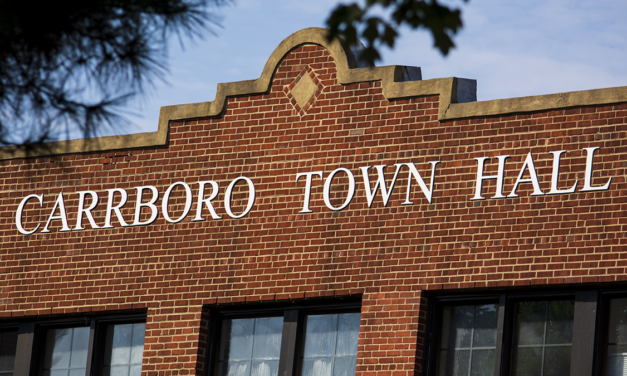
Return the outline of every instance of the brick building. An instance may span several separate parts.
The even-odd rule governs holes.
[[[477,102],[475,80],[454,78],[422,80],[419,67],[359,67],[352,53],[337,42],[327,42],[322,29],[306,29],[287,37],[271,55],[259,79],[218,85],[216,101],[163,107],[157,132],[53,143],[47,153],[26,156],[9,149],[0,150],[0,234],[0,374],[20,376],[137,375],[386,375],[627,375],[626,225],[627,87]]]

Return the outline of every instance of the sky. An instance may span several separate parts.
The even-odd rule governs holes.
[[[421,67],[423,79],[457,76],[477,80],[478,101],[621,86],[627,86],[627,24],[624,20],[627,13],[627,2],[622,0],[471,0],[467,2],[447,0],[446,4],[461,8],[464,27],[454,40],[457,46],[446,58],[433,48],[431,36],[425,31],[400,30],[401,36],[393,50],[382,49],[383,60],[376,65],[408,65]],[[130,123],[116,133],[156,132],[160,106],[209,101],[214,99],[218,83],[254,79],[259,77],[268,58],[281,41],[294,32],[307,27],[322,27],[331,9],[342,0],[236,0],[233,4],[219,8],[216,13],[221,19],[221,28],[214,28],[215,36],[207,32],[202,40],[185,40],[182,48],[177,38],[170,41],[168,61],[169,72],[152,86],[146,94],[128,106]]]

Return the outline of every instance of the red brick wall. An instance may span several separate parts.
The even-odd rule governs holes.
[[[357,375],[420,375],[426,318],[426,295],[432,290],[625,281],[627,196],[625,192],[626,104],[444,122],[437,121],[438,96],[386,101],[379,82],[338,85],[333,58],[320,46],[297,47],[280,63],[268,94],[231,98],[222,118],[171,123],[169,147],[0,162],[0,261],[0,313],[4,318],[135,309],[148,309],[143,375],[203,375],[208,315],[202,306],[353,295],[362,295],[362,314]],[[155,185],[162,198],[168,186],[177,181],[188,182],[194,193],[194,204],[185,221],[168,224],[160,214],[153,225],[121,228],[114,216],[114,229],[92,230],[84,217],[85,231],[60,232],[61,220],[53,221],[48,234],[21,235],[16,230],[14,216],[19,203],[27,194],[44,194],[44,208],[31,199],[23,217],[28,230],[39,220],[43,228],[59,192],[63,192],[71,229],[75,226],[79,190],[93,190],[101,196],[94,217],[103,226],[107,195],[104,189],[125,188],[130,196],[123,213],[128,224],[133,221],[136,186]],[[533,197],[531,184],[521,184],[514,199],[494,199],[495,181],[484,182],[483,201],[472,201],[477,164],[474,158],[509,154],[503,193],[508,195],[528,152],[532,152],[543,192],[550,190],[552,151],[568,150],[562,157],[561,188],[571,187],[576,178],[582,188],[586,147],[596,147],[594,186],[613,178],[609,191]],[[360,167],[386,164],[388,184],[395,172],[394,163],[415,163],[428,185],[432,161],[439,160],[432,203],[428,203],[415,182],[412,187],[412,205],[404,205],[408,171],[402,170],[387,208],[383,206],[380,193],[368,209]],[[334,213],[323,204],[321,179],[314,178],[309,214],[301,214],[305,182],[294,183],[297,172],[324,171],[325,177],[339,166],[353,171],[358,189],[348,208]],[[232,219],[223,211],[224,192],[230,181],[243,175],[253,180],[257,193],[256,205],[244,219]],[[290,103],[283,89],[308,65],[324,89],[303,114]],[[214,180],[220,184],[220,194],[213,203],[222,220],[213,220],[205,208],[203,222],[195,222],[197,184],[201,180]],[[346,196],[346,175],[339,173],[334,181],[333,204],[339,206]],[[172,196],[171,217],[180,215],[185,200],[179,187]],[[235,214],[244,209],[248,191],[237,185]],[[486,174],[496,173],[495,157],[486,164]],[[377,175],[372,167],[370,177],[373,185]]]

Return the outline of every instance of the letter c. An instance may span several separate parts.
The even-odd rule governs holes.
[[[36,228],[31,231],[27,231],[23,228],[22,223],[22,212],[24,207],[28,201],[32,198],[37,198],[40,204],[40,207],[43,207],[43,194],[39,195],[33,194],[24,198],[21,202],[17,210],[16,215],[16,225],[18,230],[21,234],[28,235],[32,234],[37,231],[41,224],[37,224]]]

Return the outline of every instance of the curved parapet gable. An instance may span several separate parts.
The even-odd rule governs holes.
[[[27,152],[11,147],[0,147],[0,160],[65,154],[99,152],[114,150],[167,146],[170,122],[215,117],[221,115],[226,107],[227,97],[264,94],[268,92],[276,69],[286,55],[296,47],[307,44],[320,45],[328,51],[336,63],[337,77],[338,82],[345,85],[363,82],[381,81],[382,91],[386,99],[391,100],[411,97],[435,95],[439,96],[438,118],[440,121],[473,117],[494,116],[581,106],[598,105],[627,102],[627,87],[623,87],[546,95],[476,102],[476,80],[455,77],[421,80],[420,68],[403,66],[359,67],[353,52],[336,39],[331,41],[326,40],[327,30],[322,28],[307,28],[290,35],[275,49],[266,63],[260,77],[258,79],[218,84],[215,101],[166,106],[161,107],[158,128],[156,132],[90,138],[47,143],[45,148]]]
[[[348,85],[361,82],[382,81],[383,94],[389,100],[415,96],[440,95],[440,117],[443,117],[450,103],[465,102],[476,100],[476,82],[472,80],[460,79],[453,77],[428,80],[424,81],[420,80],[420,69],[416,67],[398,66],[391,66],[359,68],[354,55],[350,49],[344,47],[340,41],[336,39],[330,42],[326,39],[327,30],[322,28],[307,28],[294,33],[284,40],[274,51],[268,60],[259,79],[218,84],[215,101],[161,107],[159,125],[160,129],[167,126],[170,121],[185,120],[219,116],[224,109],[227,97],[234,96],[261,94],[268,91],[276,68],[283,58],[293,49],[303,44],[314,44],[322,46],[329,52],[336,62],[337,78],[340,84]],[[460,85],[464,85],[464,90],[457,90]],[[463,93],[463,99],[458,97]]]
[[[268,91],[276,68],[284,57],[293,49],[303,44],[315,44],[324,47],[331,55],[336,62],[337,76],[339,83],[344,84],[373,81],[382,81],[384,94],[388,100],[407,96],[404,89],[395,84],[401,81],[413,79],[414,75],[407,73],[414,67],[394,66],[359,68],[351,50],[343,46],[337,39],[329,42],[326,37],[327,29],[319,28],[309,28],[298,31],[286,38],[274,51],[265,65],[262,73],[259,79],[218,84],[215,101],[179,105],[165,106],[161,108],[159,124],[160,128],[168,125],[170,121],[194,119],[218,116],[225,109],[226,97],[261,94]],[[420,95],[440,94],[441,83],[451,84],[452,79],[439,79],[432,83],[419,85]]]

